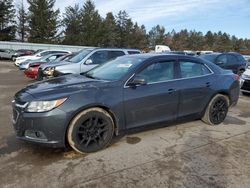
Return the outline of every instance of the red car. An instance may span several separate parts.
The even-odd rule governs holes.
[[[68,55],[62,54],[54,54],[50,56],[56,56],[56,59],[52,61],[42,61],[34,62],[29,65],[29,68],[24,71],[24,74],[28,77],[34,79],[36,79],[38,75],[38,70],[40,65],[43,64],[53,62],[57,62],[62,61],[68,58],[72,57],[73,54],[66,54]]]
[[[33,65],[33,64],[29,66],[29,68],[24,71],[24,74],[28,77],[34,79],[36,79],[38,74],[38,70],[39,66],[43,63],[39,63],[38,65]]]

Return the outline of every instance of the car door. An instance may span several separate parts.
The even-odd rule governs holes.
[[[86,72],[91,69],[101,64],[106,62],[108,58],[108,51],[106,50],[101,50],[94,52],[85,62],[81,63],[81,72]]]
[[[176,82],[177,87],[176,89],[180,91],[180,102],[178,112],[178,118],[201,113],[204,109],[206,105],[207,105],[213,94],[213,89],[211,89],[212,84],[216,81],[214,78],[213,73],[206,65],[200,62],[187,59],[180,59],[178,69],[179,67],[179,78]]]
[[[240,63],[236,57],[237,56],[231,55],[233,54],[228,54],[227,57],[227,69],[233,70],[232,71],[236,74],[238,72],[238,68],[241,66]]]
[[[177,114],[177,108],[178,104],[179,92],[175,90],[176,86],[175,82],[173,80],[175,76],[175,65],[176,61],[174,60],[162,60],[150,63],[149,65],[142,70],[138,72],[135,76],[139,76],[144,78],[147,80],[147,84],[136,87],[129,87],[125,86],[124,91],[124,104],[125,116],[127,128],[132,128],[154,123],[166,121],[170,121],[175,119]]]

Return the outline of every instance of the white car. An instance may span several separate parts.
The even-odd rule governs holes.
[[[243,94],[250,94],[250,67],[249,65],[245,72],[241,75],[240,83],[241,87],[241,90]]]
[[[37,53],[36,53],[33,55],[28,56],[24,56],[16,58],[15,65],[17,66],[21,65],[19,64],[21,63],[28,60],[35,60],[47,55],[55,53],[71,53],[70,51],[64,50],[45,50],[41,51]]]

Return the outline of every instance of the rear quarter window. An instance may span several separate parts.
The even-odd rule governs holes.
[[[140,54],[140,52],[138,51],[128,51],[128,54]]]
[[[206,75],[211,73],[211,72],[204,64],[192,62],[186,61],[180,61],[180,68],[181,74],[181,78],[188,78],[201,76]]]

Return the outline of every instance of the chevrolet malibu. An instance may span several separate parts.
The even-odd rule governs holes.
[[[95,152],[108,146],[111,142],[113,137],[120,134],[124,131],[130,129],[180,120],[201,119],[206,123],[212,125],[217,125],[223,122],[227,114],[229,108],[237,103],[239,95],[239,76],[234,74],[230,71],[222,69],[216,65],[205,60],[188,56],[176,55],[142,54],[140,55],[123,56],[97,67],[86,73],[79,75],[68,75],[46,81],[39,82],[28,86],[17,93],[16,94],[13,101],[13,123],[18,138],[27,141],[49,145],[56,147],[64,147],[69,144],[74,150],[82,153],[89,152]]]

